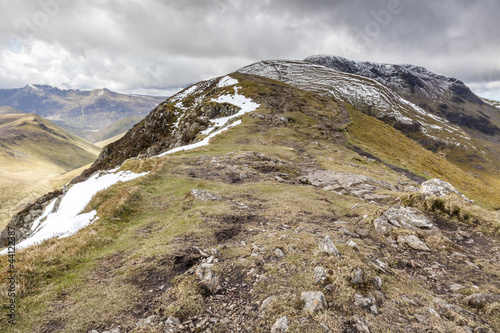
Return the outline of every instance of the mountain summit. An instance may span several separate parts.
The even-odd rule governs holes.
[[[410,101],[392,87],[374,79],[308,61],[269,60],[251,64],[231,74],[196,83],[161,103],[119,140],[104,147],[95,163],[61,191],[44,196],[14,216],[8,226],[16,232],[17,304],[18,326],[9,325],[5,316],[0,318],[1,331],[78,332],[434,332],[499,332],[500,212],[499,145],[494,142],[495,135],[455,123],[423,106],[434,103],[432,99]],[[10,278],[7,259],[0,262],[0,278]],[[2,304],[13,304],[7,293],[0,293]],[[0,237],[4,246],[9,244],[8,230]],[[464,99],[464,109],[476,102]]]

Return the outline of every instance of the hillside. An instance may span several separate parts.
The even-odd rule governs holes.
[[[0,115],[9,114],[23,114],[26,112],[21,111],[11,107],[7,106],[1,106],[0,109]]]
[[[428,138],[466,151],[478,142],[460,128],[422,110],[374,80],[301,61],[267,61],[248,66],[232,74],[194,84],[158,105],[152,112],[117,141],[106,146],[95,163],[80,176],[66,192],[47,196],[14,217],[17,246],[15,267],[17,271],[16,326],[9,325],[6,316],[0,318],[0,330],[8,332],[432,332],[494,332],[500,330],[500,282],[499,212],[490,209],[500,204],[494,184],[457,166],[444,155],[426,148],[394,127],[394,123],[427,130]],[[8,277],[9,262],[0,260],[0,278]],[[385,114],[395,119],[391,126],[377,117]],[[11,302],[7,294],[0,294],[3,305]],[[490,178],[498,182],[498,173]]]
[[[124,117],[146,115],[159,103],[165,99],[161,97],[149,96],[129,95],[113,92],[107,89],[83,90],[64,90],[46,85],[30,85],[21,88],[13,89],[0,89],[0,105],[10,106],[28,113],[35,113],[55,123],[66,126],[69,131],[73,128],[81,130],[99,130]]]
[[[41,195],[54,189],[49,183],[50,179],[87,164],[93,162],[99,152],[98,148],[87,142],[65,131],[46,120],[34,114],[5,114],[0,116],[0,177],[1,181],[0,202],[0,223],[4,227],[12,215],[27,203],[32,201]]]
[[[111,138],[126,132],[130,129],[144,118],[144,116],[128,116],[130,117],[125,117],[118,120],[104,128],[100,129],[100,130],[86,136],[85,135],[85,139],[93,143],[104,141]]]

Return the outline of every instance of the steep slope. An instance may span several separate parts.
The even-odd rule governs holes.
[[[361,62],[353,61],[337,56],[317,55],[308,57],[305,61],[325,66],[342,72],[354,74],[373,79],[388,87],[409,101],[418,105],[427,111],[439,116],[467,130],[470,134],[500,144],[500,112],[477,96],[460,80],[434,73],[422,67],[406,64],[397,65],[368,62]]]
[[[120,119],[111,124],[106,127],[101,129],[86,136],[85,135],[85,139],[93,143],[106,140],[120,134],[125,133],[144,118],[144,116],[129,116]]]
[[[29,85],[23,88],[13,89],[0,89],[0,104],[13,107],[28,113],[35,113],[53,122],[80,129],[99,130],[124,117],[145,115],[165,98],[160,97],[118,94],[107,89],[98,89],[89,91],[75,90],[63,90],[47,85]]]
[[[36,231],[23,240],[16,234],[20,247],[58,226],[64,238],[54,237],[15,253],[15,268],[17,272],[16,326],[9,325],[7,316],[0,317],[0,330],[8,332],[87,332],[91,330],[129,332],[277,332],[281,331],[300,332],[462,332],[499,330],[500,259],[498,214],[474,205],[438,181],[426,182],[411,170],[431,177],[446,176],[483,200],[490,198],[489,184],[481,184],[465,172],[378,119],[368,116],[342,98],[299,87],[251,74],[235,73],[195,84],[162,103],[124,136],[106,149],[92,167],[65,194],[59,193],[38,202],[41,215],[32,220],[21,214],[17,219],[27,222],[25,228]],[[394,99],[394,110],[411,114],[390,91],[380,90],[381,104]],[[0,260],[0,278],[9,277],[9,261]],[[11,304],[7,293],[2,293],[1,304]],[[373,91],[376,83],[358,87]],[[63,230],[69,217],[73,230]],[[376,133],[361,130],[368,125],[376,129]],[[135,180],[114,182],[124,175]],[[368,155],[367,150],[377,151],[381,156]],[[433,189],[435,196],[419,190]]]
[[[99,153],[99,149],[88,142],[73,135],[44,119],[34,114],[7,114],[0,116],[0,177],[1,181],[0,202],[0,214],[2,227],[7,223],[8,218],[25,204],[52,189],[49,183],[51,178],[93,162]]]

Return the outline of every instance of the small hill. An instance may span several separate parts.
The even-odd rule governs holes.
[[[0,212],[1,224],[5,225],[15,211],[20,209],[24,204],[53,189],[49,182],[51,178],[58,176],[94,161],[99,152],[99,148],[84,140],[62,129],[48,121],[34,114],[6,114],[0,116],[0,200]]]
[[[81,130],[99,130],[124,117],[133,116],[143,116],[149,113],[159,103],[164,100],[164,97],[120,94],[107,89],[83,90],[65,90],[46,85],[36,85],[30,84],[22,88],[10,89],[0,89],[0,104],[12,107],[28,113],[35,113],[55,123],[60,123],[66,126],[68,130],[75,128]]]
[[[86,136],[84,138],[90,142],[94,143],[106,140],[126,132],[139,122],[145,117],[143,116],[130,116],[117,120],[117,121],[102,129]]]

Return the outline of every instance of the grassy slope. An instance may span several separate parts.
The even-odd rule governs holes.
[[[362,313],[373,331],[392,331],[403,327],[397,321],[400,316],[418,312],[420,308],[401,301],[401,295],[407,295],[424,305],[433,305],[428,284],[410,278],[404,270],[396,269],[395,275],[382,275],[386,299],[379,317],[353,308],[350,301],[355,293],[362,293],[348,282],[354,267],[362,267],[369,278],[379,274],[367,264],[364,255],[372,252],[397,266],[400,251],[384,245],[385,239],[374,234],[356,241],[362,250],[360,254],[342,243],[341,226],[371,230],[371,221],[384,209],[358,199],[291,182],[277,182],[263,170],[249,180],[233,183],[217,178],[192,177],[202,156],[217,157],[236,151],[259,151],[270,157],[287,161],[295,167],[281,170],[283,177],[301,177],[295,172],[312,167],[360,173],[384,180],[407,179],[378,162],[367,162],[342,145],[342,140],[332,140],[323,120],[338,109],[334,102],[327,104],[311,95],[294,92],[299,95],[285,114],[295,121],[287,127],[274,127],[247,115],[243,117],[243,123],[213,139],[210,146],[153,160],[130,160],[121,168],[133,170],[152,170],[148,176],[99,192],[87,209],[97,209],[100,219],[74,236],[60,240],[50,240],[37,247],[16,253],[16,267],[19,273],[18,326],[8,326],[4,316],[0,316],[0,327],[5,332],[48,331],[79,332],[119,324],[124,328],[133,328],[136,320],[156,312],[162,315],[174,314],[184,320],[211,306],[214,311],[226,311],[227,307],[210,298],[204,298],[189,268],[189,260],[198,258],[191,248],[193,244],[206,249],[217,247],[221,251],[220,261],[213,269],[231,281],[250,284],[249,268],[255,268],[267,278],[255,285],[247,301],[254,306],[250,313],[254,332],[268,331],[273,322],[284,314],[291,318],[290,331],[320,332],[319,322],[326,324],[335,332],[341,330],[342,318]],[[372,123],[355,110],[350,110],[354,120],[347,128],[351,141],[389,161],[421,173],[434,173],[433,164],[444,162],[402,140],[401,147],[384,147],[384,142],[393,144],[394,130],[385,124]],[[328,300],[334,303],[334,309],[308,316],[306,329],[298,324],[302,317],[300,292],[321,288],[312,286],[312,269],[317,265],[324,265],[330,273],[333,290],[325,293]],[[331,235],[342,254],[342,258],[326,257],[317,251],[317,243],[326,234]],[[447,258],[456,248],[442,240],[429,238],[427,242],[437,258]],[[221,201],[200,201],[188,194],[192,188],[203,188],[224,197]],[[257,307],[270,293],[280,297],[263,314],[263,319],[257,317]],[[361,129],[367,125],[377,126],[377,145],[366,146],[368,138]],[[247,83],[242,91],[255,97],[267,94],[266,87]],[[450,321],[430,321],[443,332],[455,330],[453,312]],[[475,272],[475,284],[484,292],[499,292]],[[252,242],[267,250],[262,255],[252,258]],[[235,209],[227,200],[247,203],[251,209]],[[273,257],[274,248],[282,248],[286,255],[281,261]],[[412,159],[391,152],[395,148],[415,154]],[[499,279],[498,270],[493,265],[488,278]],[[410,326],[422,332],[426,327],[413,321]],[[6,261],[1,260],[1,278],[6,275]],[[478,189],[471,188],[470,194],[482,194]],[[470,269],[464,266],[460,274],[468,274]],[[274,113],[271,109],[261,109],[257,112]],[[494,322],[495,311],[488,318]],[[241,293],[249,291],[240,285]],[[232,329],[221,325],[221,331]],[[312,106],[307,109],[301,102]]]
[[[346,128],[349,140],[356,145],[389,163],[412,171],[427,178],[440,178],[453,184],[461,191],[479,204],[489,208],[500,208],[500,195],[499,178],[487,173],[475,177],[469,173],[449,162],[443,157],[424,149],[414,141],[407,138],[397,130],[374,118],[366,115],[348,106],[352,121]]]
[[[53,124],[34,114],[22,115],[9,115],[0,116],[0,175],[2,191],[0,195],[1,207],[0,216],[1,220],[0,224],[5,225],[12,214],[24,204],[53,189],[50,179],[64,174],[91,162],[96,158],[99,152],[99,148],[65,131]]]

